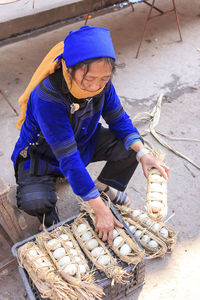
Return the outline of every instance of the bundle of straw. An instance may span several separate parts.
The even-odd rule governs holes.
[[[89,269],[87,261],[82,253],[78,244],[70,231],[69,227],[61,226],[51,232],[45,232],[41,234],[36,238],[38,243],[48,254],[55,266],[58,272],[62,277],[73,289],[79,299],[89,300],[90,299],[101,299],[103,294],[103,289],[99,286],[95,284]]]
[[[42,251],[34,242],[29,242],[21,246],[18,250],[18,257],[20,265],[25,268],[33,282],[35,284],[42,296],[42,297],[47,298],[54,300],[64,300],[62,299],[71,300],[77,300],[78,298],[72,288],[60,277],[51,261],[46,253]]]
[[[92,262],[96,268],[104,272],[108,278],[112,278],[112,283],[117,282],[123,284],[127,284],[128,280],[129,274],[118,265],[117,262],[105,245],[98,237],[87,221],[87,220],[82,217],[78,217],[80,218],[75,219],[72,225],[72,229],[75,236],[81,247],[87,256]],[[88,246],[91,244],[90,241],[93,241],[95,248]]]
[[[177,240],[177,232],[173,229],[162,222],[157,222],[153,220],[142,210],[124,206],[118,205],[114,207],[122,214],[122,215],[132,219],[134,221],[139,224],[143,227],[148,229],[148,231],[153,233],[155,235],[166,244],[167,248],[167,252],[171,252],[173,250]]]
[[[120,236],[120,241],[119,243],[115,243],[115,238],[111,247],[111,248],[116,255],[123,261],[129,264],[133,264],[136,265],[145,257],[145,253],[138,245],[136,241],[131,239],[125,232],[123,228],[115,227],[115,230],[117,233],[115,237]],[[95,215],[93,211],[89,205],[85,202],[81,202],[80,204],[81,206],[81,210],[85,210],[89,215],[95,227],[96,220]],[[125,243],[130,250],[131,248],[131,250],[128,254],[124,255],[122,250],[121,249],[121,248]],[[101,196],[104,201],[105,199],[105,195]],[[106,194],[106,199],[110,200],[109,199],[109,198]],[[104,203],[109,205],[109,201]]]

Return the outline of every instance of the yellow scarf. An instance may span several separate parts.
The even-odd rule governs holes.
[[[53,47],[46,56],[36,70],[31,79],[25,91],[21,96],[18,101],[20,108],[20,115],[19,119],[16,124],[17,129],[20,130],[22,125],[25,120],[26,116],[27,103],[30,95],[33,90],[40,82],[58,69],[61,63],[55,60],[56,57],[63,53],[64,49],[64,42],[62,41]],[[100,89],[96,92],[89,92],[81,89],[73,79],[72,79],[63,59],[61,59],[63,74],[65,80],[67,84],[68,88],[70,92],[74,97],[78,99],[82,99],[94,96],[98,94],[102,91],[104,87]]]

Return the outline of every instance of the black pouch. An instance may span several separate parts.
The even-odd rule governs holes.
[[[29,150],[30,160],[30,174],[36,176],[41,176],[48,175],[52,165],[54,165],[57,167],[59,166],[55,156],[51,148],[46,141],[42,135],[38,140],[37,144],[31,145]]]

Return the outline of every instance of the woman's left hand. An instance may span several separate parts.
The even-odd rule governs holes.
[[[146,154],[145,154],[141,157],[140,161],[142,165],[144,175],[147,179],[148,174],[148,170],[152,168],[155,168],[159,170],[163,177],[167,180],[169,175],[169,168],[161,161],[152,155],[153,154],[148,153]]]

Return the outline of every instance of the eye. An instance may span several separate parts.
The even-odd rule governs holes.
[[[89,79],[85,78],[85,81],[90,82],[94,81],[92,80],[94,79]]]
[[[102,78],[101,81],[106,82],[110,80],[110,76],[108,79],[108,77],[106,78]]]

